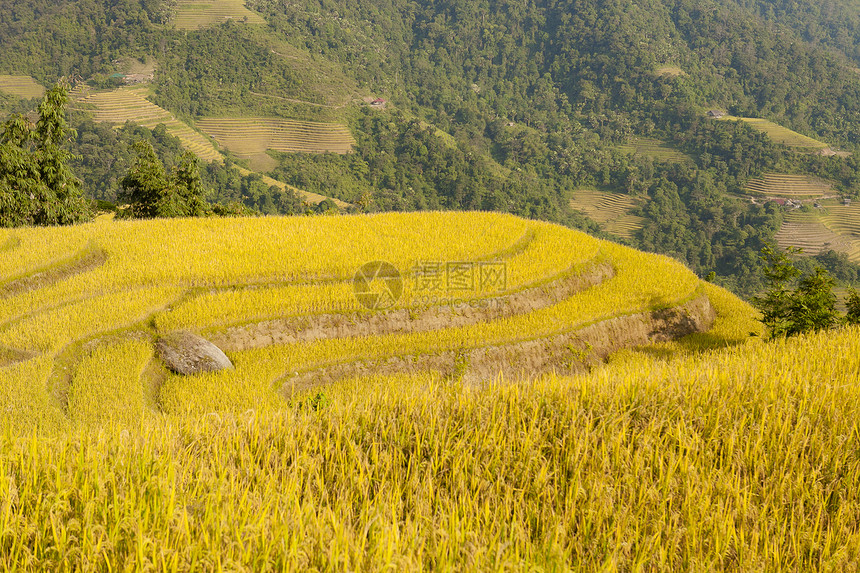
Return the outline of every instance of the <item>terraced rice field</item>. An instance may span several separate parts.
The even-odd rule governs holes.
[[[44,87],[39,84],[30,76],[4,75],[0,75],[0,91],[26,99],[37,98],[42,97],[46,91]]]
[[[174,117],[171,113],[147,100],[148,87],[124,87],[109,91],[77,92],[74,107],[90,112],[95,120],[120,125],[129,121],[152,129],[159,124],[164,124],[170,134],[178,138],[184,147],[194,153],[203,161],[220,161],[224,158],[205,137]]]
[[[800,199],[805,198],[823,197],[834,193],[833,185],[828,182],[811,176],[782,174],[766,174],[762,178],[752,179],[748,182],[746,189],[751,193],[768,196]]]
[[[855,241],[849,236],[840,234],[829,228],[824,223],[821,216],[816,212],[806,213],[795,211],[786,214],[783,224],[775,237],[778,245],[784,249],[790,246],[802,248],[805,255],[816,255],[823,251],[831,249],[847,253],[853,257],[858,255]]]
[[[601,225],[603,230],[623,238],[632,239],[636,231],[642,228],[644,221],[642,217],[630,214],[632,210],[639,204],[637,199],[627,195],[580,189],[573,193],[570,202],[572,208],[582,211],[592,219]]]
[[[609,321],[634,321],[613,337],[613,343],[654,333],[651,310],[678,306],[707,322],[706,302],[698,279],[673,259],[645,254],[554,225],[494,214],[432,213],[367,216],[118,222],[108,221],[57,229],[21,229],[0,232],[0,244],[11,245],[0,259],[0,276],[12,277],[0,285],[0,348],[7,364],[0,367],[0,411],[14,398],[8,392],[26,392],[13,399],[31,404],[18,413],[17,423],[84,421],[99,410],[72,403],[109,378],[137,388],[121,409],[136,416],[255,408],[278,403],[307,387],[348,376],[372,363],[384,370],[426,368],[478,378],[523,369],[522,355],[528,354],[533,374],[555,369],[576,371],[582,360],[593,360],[588,340],[602,332],[596,325]],[[221,344],[237,367],[232,371],[189,377],[166,373],[150,380],[146,365],[153,361],[153,339],[179,329],[200,332]],[[375,274],[359,284],[357,272],[368,262],[386,260],[399,272],[396,288]],[[27,388],[9,383],[29,371]],[[103,366],[90,370],[95,351]],[[659,320],[672,324],[673,310]]]
[[[96,121],[102,121],[119,125],[129,121],[151,128],[163,123],[171,134],[178,138],[184,147],[197,155],[202,161],[222,161],[223,157],[208,139],[184,123],[179,121],[169,112],[147,100],[148,88],[140,86],[119,88],[115,90],[94,92],[78,90],[72,94],[76,103],[77,109],[83,109],[91,113]],[[263,180],[267,185],[290,189],[297,193],[306,201],[312,204],[317,204],[328,198],[321,195],[309,192],[288,185],[264,175]],[[347,208],[349,204],[339,200],[332,199],[340,208]],[[238,169],[245,176],[252,172],[243,168]]]
[[[860,205],[845,205],[836,199],[823,199],[819,203],[823,209],[810,212],[794,211],[787,213],[783,224],[776,236],[778,244],[781,248],[794,246],[803,248],[806,255],[814,255],[829,249],[846,253],[851,261],[860,263]]]
[[[355,142],[347,126],[342,124],[313,122],[268,118],[209,118],[197,120],[197,126],[221,145],[240,157],[249,158],[269,150],[284,152],[319,153],[329,152],[343,154],[350,152]]]
[[[768,135],[773,141],[788,146],[806,150],[815,151],[828,148],[828,144],[804,135],[765,119],[755,118],[738,117],[727,115],[721,118],[723,120],[740,120],[745,122]]]
[[[833,204],[829,205],[825,204],[826,210],[821,214],[820,218],[823,224],[830,230],[851,240],[851,245],[846,252],[848,253],[849,259],[855,262],[860,262],[860,205],[856,204],[849,205],[837,204]]]
[[[177,29],[184,30],[194,30],[218,24],[229,19],[250,24],[265,24],[265,20],[258,14],[246,8],[244,0],[177,0],[175,7],[175,12],[172,22]]]
[[[638,154],[659,161],[674,163],[680,163],[692,161],[687,155],[673,148],[663,141],[654,138],[638,137],[634,137],[626,144],[620,145],[618,148],[627,153],[634,154]]]
[[[838,233],[860,238],[860,205],[853,204],[851,205],[835,204],[833,205],[826,205],[826,212],[822,213],[821,219],[828,228]]]

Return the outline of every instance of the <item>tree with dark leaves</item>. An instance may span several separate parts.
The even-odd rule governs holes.
[[[39,107],[39,120],[34,127],[24,116],[14,115],[7,119],[0,132],[0,227],[10,227],[28,225],[61,225],[77,223],[90,219],[92,214],[88,204],[81,194],[81,183],[67,166],[73,155],[63,147],[75,135],[73,130],[69,129],[65,117],[65,108],[68,98],[65,86],[58,84],[46,93]]]

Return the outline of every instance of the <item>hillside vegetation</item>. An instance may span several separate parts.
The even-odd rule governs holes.
[[[826,10],[812,1],[770,3],[747,0],[717,0],[705,7],[698,2],[658,0],[646,8],[593,0],[552,4],[466,1],[276,2],[266,0],[169,3],[155,0],[29,2],[2,0],[0,73],[31,77],[46,87],[64,75],[99,89],[117,88],[131,70],[151,70],[151,101],[187,125],[212,117],[259,118],[268,125],[286,121],[349,125],[353,153],[339,158],[315,152],[330,146],[275,145],[263,152],[260,134],[244,166],[292,186],[369,211],[445,209],[492,209],[596,232],[600,225],[569,201],[571,192],[584,187],[642,199],[641,224],[623,231],[632,245],[678,258],[702,277],[714,272],[716,282],[746,296],[762,287],[756,253],[774,240],[785,210],[778,206],[760,208],[742,199],[749,182],[774,172],[831,181],[835,194],[854,198],[860,188],[857,149],[860,126],[860,76],[854,46],[856,15],[849,2],[830,2]],[[233,185],[228,194],[266,212],[296,212],[275,185],[246,192]],[[84,174],[84,188],[92,198],[117,195],[110,178],[94,169]],[[27,102],[0,90],[0,109],[26,112]],[[87,143],[88,151],[103,157],[126,154],[106,144]],[[722,109],[742,122],[716,121],[704,116],[708,109]],[[377,98],[387,102],[374,108],[364,103]]]

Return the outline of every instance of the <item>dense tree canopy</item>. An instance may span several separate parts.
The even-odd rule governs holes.
[[[38,108],[39,118],[34,127],[25,116],[14,115],[7,119],[0,133],[0,226],[43,225],[68,224],[86,220],[90,215],[88,204],[81,194],[81,183],[72,172],[68,165],[71,155],[65,147],[69,138],[73,136],[66,123],[64,108],[67,102],[66,88],[58,85],[47,92]]]

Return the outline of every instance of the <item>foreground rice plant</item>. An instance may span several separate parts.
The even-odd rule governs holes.
[[[502,381],[481,390],[443,383],[432,376],[356,379],[327,388],[325,398],[232,414],[145,419],[136,428],[113,423],[69,433],[17,436],[8,432],[0,447],[0,562],[9,570],[200,570],[588,570],[759,571],[855,570],[860,552],[860,445],[857,376],[860,365],[860,330],[854,329],[669,360],[639,356],[574,379],[550,378],[526,385]]]

